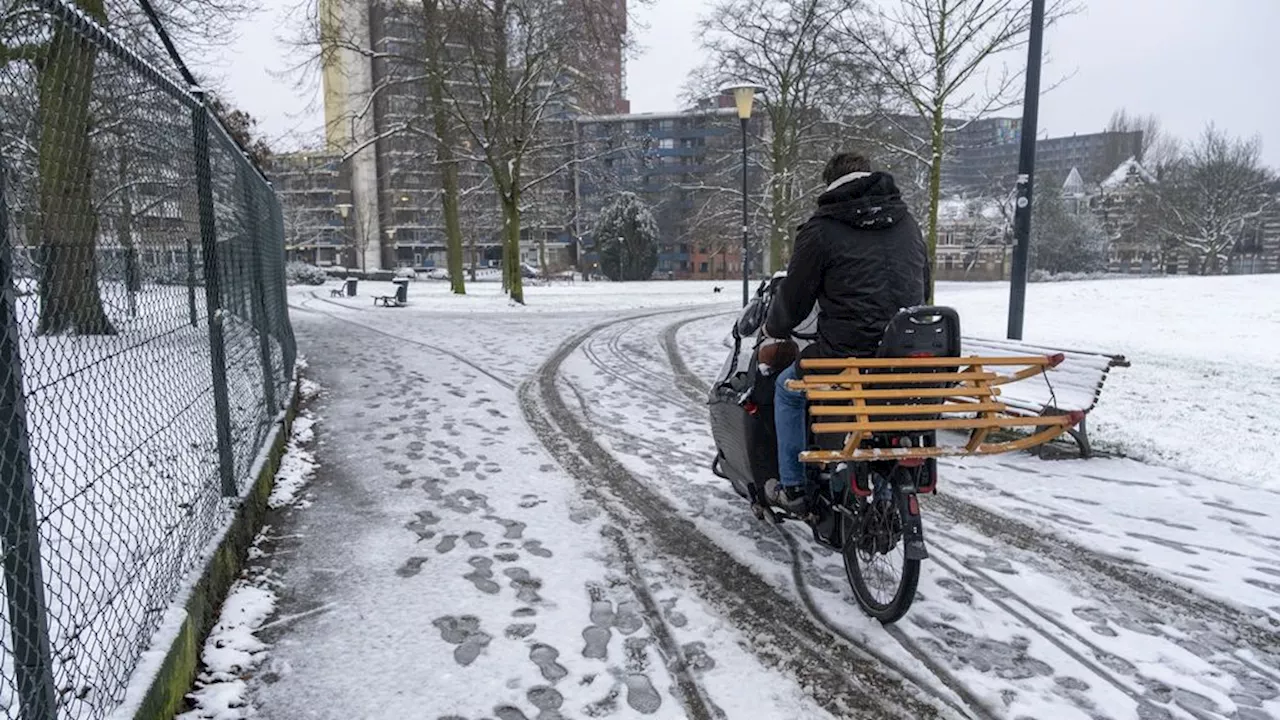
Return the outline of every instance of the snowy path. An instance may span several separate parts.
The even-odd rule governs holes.
[[[627,305],[627,313],[519,312],[375,311],[313,295],[294,300],[300,342],[326,392],[318,426],[320,471],[306,506],[277,521],[269,563],[280,582],[281,608],[265,639],[273,645],[266,669],[252,684],[254,704],[269,718],[423,718],[449,720],[580,717],[809,718],[844,717],[1100,718],[1280,718],[1280,496],[1124,460],[1045,462],[1021,456],[946,464],[942,489],[924,508],[931,549],[914,609],[898,626],[887,630],[862,616],[852,602],[839,556],[817,546],[799,526],[765,527],[708,467],[712,449],[703,396],[723,357],[724,308]]]
[[[274,521],[267,565],[279,583],[279,618],[262,637],[274,647],[252,687],[252,703],[269,718],[461,718],[658,717],[827,718],[789,678],[759,665],[736,627],[708,609],[591,499],[589,490],[564,474],[519,417],[517,387],[539,360],[542,337],[552,347],[587,319],[486,318],[483,329],[474,317],[432,317],[428,327],[408,325],[393,312],[377,314],[306,300],[294,315],[300,343],[326,393],[316,411],[319,471],[303,506]],[[519,332],[532,336],[518,353],[496,339]]]

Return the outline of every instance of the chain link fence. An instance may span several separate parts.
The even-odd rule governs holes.
[[[20,0],[0,17],[0,320],[0,519],[4,603],[0,605],[0,716],[29,720],[105,717],[123,701],[128,681],[185,579],[227,519],[275,420],[287,401],[296,352],[286,306],[282,217],[272,188],[206,108],[202,95],[173,80],[102,28],[106,13],[100,2],[73,7],[60,0]]]

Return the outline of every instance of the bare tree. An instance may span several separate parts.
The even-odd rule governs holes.
[[[1258,222],[1266,211],[1278,201],[1271,191],[1274,178],[1261,163],[1261,140],[1256,137],[1245,140],[1231,137],[1210,124],[1198,140],[1189,145],[1185,154],[1161,178],[1160,205],[1165,222],[1164,228],[1180,249],[1187,251],[1198,264],[1198,273],[1213,274],[1227,271],[1232,253],[1251,225]]]
[[[452,290],[455,294],[464,295],[462,231],[459,218],[459,161],[457,157],[457,135],[453,117],[446,102],[446,49],[450,38],[448,17],[440,11],[440,0],[422,0],[422,11],[424,27],[425,61],[430,98],[430,110],[435,134],[436,160],[441,186],[440,195],[447,247],[447,266]]]
[[[589,69],[610,46],[621,47],[621,20],[614,7],[579,1],[543,0],[444,0],[460,29],[457,38],[462,51],[460,72],[466,79],[445,85],[450,107],[489,170],[502,212],[504,286],[514,301],[523,303],[520,248],[524,196],[574,164],[570,123],[564,118],[576,110],[581,98],[603,94]]]
[[[1141,153],[1137,158],[1145,167],[1154,172],[1158,172],[1163,168],[1172,165],[1178,158],[1181,152],[1181,143],[1178,139],[1165,131],[1159,118],[1154,115],[1130,114],[1126,109],[1122,108],[1113,113],[1106,127],[1106,132],[1121,133],[1142,132]]]
[[[41,265],[39,284],[41,307],[38,333],[112,334],[116,331],[105,311],[98,282],[97,243],[101,225],[94,197],[95,161],[101,160],[93,134],[112,119],[99,112],[103,91],[95,81],[101,69],[99,46],[58,20],[49,29],[47,17],[21,5],[9,5],[0,17],[0,58],[7,84],[34,84],[38,121],[33,144],[36,193],[34,220]],[[83,0],[76,5],[87,18],[129,38],[132,49],[162,68],[174,66],[140,9],[133,3]],[[245,5],[214,0],[186,2],[156,2],[158,15],[179,40],[190,40],[209,30],[224,27],[248,9]],[[116,175],[120,168],[118,164],[105,174]]]
[[[877,15],[880,32],[878,38],[858,33],[849,35],[862,47],[862,56],[874,64],[891,109],[899,109],[917,122],[900,122],[888,113],[883,114],[899,134],[913,140],[896,148],[928,169],[927,241],[931,263],[936,260],[939,203],[944,159],[948,150],[948,136],[964,126],[947,123],[952,116],[975,120],[1019,103],[1023,71],[1011,69],[1005,61],[1006,54],[1025,45],[1030,25],[1030,0],[903,0],[880,6]],[[1070,0],[1050,0],[1045,23],[1051,23],[1074,10]]]
[[[693,89],[705,97],[727,83],[745,79],[761,85],[765,152],[762,162],[767,192],[769,266],[775,270],[785,266],[795,226],[803,220],[815,191],[820,189],[820,169],[827,156],[840,144],[840,134],[831,120],[853,113],[868,73],[854,51],[858,44],[848,36],[861,31],[861,3],[838,0],[719,0],[700,23],[702,44],[710,56],[707,64],[694,76]]]

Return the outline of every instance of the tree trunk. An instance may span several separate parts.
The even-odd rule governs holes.
[[[943,103],[939,102],[935,105],[932,119],[931,152],[931,163],[929,181],[929,202],[926,240],[929,268],[930,266],[930,287],[927,288],[929,301],[933,302],[936,267],[942,167],[944,148],[944,128]]]
[[[929,304],[933,302],[937,264],[937,248],[942,166],[945,147],[945,108],[947,96],[945,90],[948,80],[948,64],[954,53],[948,37],[948,26],[949,12],[944,3],[939,9],[938,23],[932,39],[934,52],[934,91],[931,122],[931,155],[929,183],[929,214],[926,239],[930,286],[926,289]]]
[[[96,247],[98,220],[93,204],[90,100],[97,51],[93,44],[62,24],[55,28],[39,77],[40,138],[39,147],[39,204],[41,219],[39,229],[43,265],[39,286],[41,310],[37,332],[41,334],[73,333],[87,335],[104,335],[116,333],[104,310],[97,278]],[[78,5],[88,16],[104,24],[106,20],[101,0],[88,0]]]
[[[463,275],[463,259],[462,236],[459,218],[459,189],[458,168],[454,145],[456,138],[450,119],[446,102],[443,83],[441,50],[444,44],[444,27],[439,18],[438,0],[423,0],[422,4],[424,13],[431,109],[436,136],[437,162],[441,176],[442,194],[441,199],[446,235],[447,263],[452,293],[461,295],[465,294],[465,281]]]
[[[131,192],[127,187],[121,190],[120,216],[117,223],[117,240],[124,253],[124,277],[130,318],[137,318],[137,294],[141,289],[141,277],[138,265],[137,249],[133,237],[133,210]],[[120,146],[117,150],[118,162],[118,181],[122,187],[128,182],[128,166],[124,149]],[[123,138],[119,141],[123,143]]]
[[[770,220],[770,241],[767,272],[777,272],[783,268],[785,255],[789,255],[787,218],[788,200],[785,184],[794,168],[787,168],[787,154],[783,145],[785,141],[785,130],[775,129],[771,151]]]
[[[462,234],[459,218],[458,195],[458,172],[456,162],[450,156],[443,168],[443,190],[442,199],[447,245],[447,263],[452,293],[460,295],[465,295],[465,283],[463,273],[463,257]],[[452,157],[452,150],[447,153]]]
[[[520,263],[520,233],[521,221],[519,207],[519,191],[515,188],[509,193],[503,193],[502,204],[504,219],[504,252],[503,256],[504,284],[512,300],[520,304],[524,304],[521,268]]]

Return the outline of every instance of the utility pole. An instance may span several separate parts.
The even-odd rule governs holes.
[[[1014,226],[1015,246],[1011,279],[1008,325],[1008,339],[1022,340],[1029,260],[1034,174],[1044,26],[1045,0],[1032,0],[1031,18],[1023,118],[1021,128],[1021,143],[1016,195]]]

